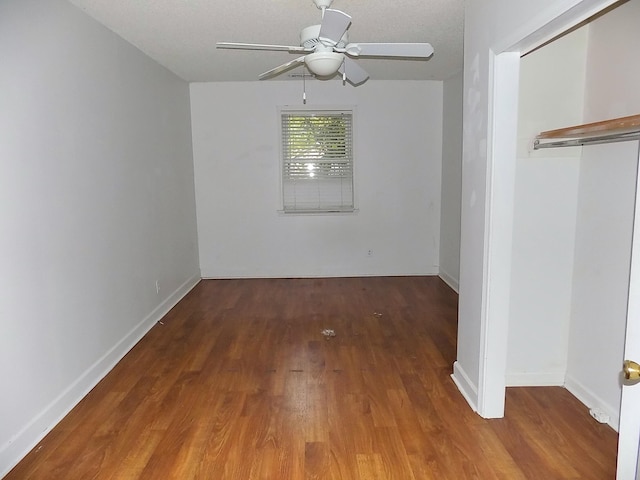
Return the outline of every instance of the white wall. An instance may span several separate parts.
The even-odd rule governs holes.
[[[0,476],[13,466],[126,352],[199,278],[193,179],[188,85],[63,0],[23,0],[0,3],[0,189],[0,333]],[[155,280],[161,287],[157,295]]]
[[[632,227],[634,208],[638,145],[638,141],[583,147],[580,176],[574,271],[571,328],[567,375],[567,387],[586,404],[610,414],[612,426],[617,426],[621,393],[619,374],[623,360]],[[637,27],[640,16],[640,2],[630,1],[597,19],[589,27],[585,106],[584,110],[585,122],[590,122],[640,113],[640,65],[635,61],[640,40],[640,31]]]
[[[581,28],[523,57],[520,64],[520,73],[518,143],[515,189],[511,288],[508,342],[507,385],[564,385],[567,357],[573,274],[573,263],[581,147],[532,150],[532,140],[539,132],[582,123],[584,101],[587,48],[587,28]]]
[[[454,380],[473,409],[480,410],[478,402],[480,397],[482,365],[484,358],[486,307],[487,246],[489,200],[487,186],[491,177],[487,162],[489,144],[493,130],[490,120],[489,99],[493,86],[493,74],[490,70],[491,54],[495,44],[518,30],[534,16],[535,12],[552,4],[554,0],[546,0],[534,3],[523,0],[487,0],[465,2],[463,117],[463,147],[459,306],[457,349],[457,359],[454,365]]]
[[[459,281],[460,249],[460,211],[462,167],[462,130],[463,76],[462,71],[443,82],[443,134],[441,207],[439,274],[454,290],[458,291]]]
[[[307,105],[355,105],[356,111],[354,134],[356,198],[358,213],[351,215],[292,216],[279,214],[279,150],[277,105],[302,105],[302,81],[203,83],[191,85],[191,101],[198,226],[201,269],[204,277],[280,277],[438,274],[442,132],[442,82],[416,82],[370,81],[357,88],[334,81],[306,81]],[[367,257],[367,250],[373,250],[373,256]]]
[[[593,122],[605,119],[634,115],[640,113],[640,90],[637,83],[640,78],[640,64],[636,61],[637,48],[640,43],[640,29],[637,28],[640,17],[640,1],[630,0],[595,20],[589,27],[589,50],[584,117],[586,122]]]

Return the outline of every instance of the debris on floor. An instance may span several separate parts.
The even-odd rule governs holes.
[[[328,340],[332,337],[335,337],[336,335],[335,331],[332,329],[325,329],[321,332],[326,338],[326,340]]]
[[[605,424],[609,422],[610,418],[608,414],[602,410],[598,408],[593,408],[589,410],[590,415],[597,421],[601,423]]]
[[[383,315],[382,313],[378,312],[374,312],[373,315],[377,317],[382,317]]]

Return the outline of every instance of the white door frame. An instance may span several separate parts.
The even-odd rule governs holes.
[[[485,319],[480,341],[480,375],[478,387],[478,413],[485,418],[498,418],[504,415],[506,368],[508,341],[508,324],[510,301],[511,262],[514,194],[515,188],[515,159],[517,132],[517,111],[519,83],[520,52],[504,52],[497,56],[491,51],[489,70],[494,75],[490,81],[495,95],[489,97],[490,113],[489,123],[492,133],[488,142],[487,186],[486,233],[485,267],[483,273],[485,289],[484,310]]]

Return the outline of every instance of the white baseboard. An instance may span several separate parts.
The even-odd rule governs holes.
[[[609,405],[593,392],[578,381],[570,376],[567,376],[565,380],[565,388],[571,393],[587,407],[605,413],[609,418],[607,424],[617,432],[619,428],[619,409]]]
[[[95,387],[156,323],[178,303],[200,280],[200,274],[187,280],[138,324],[106,353],[92,365],[16,434],[9,442],[0,449],[0,479],[6,474],[30,451]]]
[[[440,270],[438,274],[439,277],[457,293],[459,293],[459,284],[458,280],[449,275],[447,272]]]
[[[565,386],[565,371],[560,372],[527,373],[506,374],[506,387],[532,386]]]
[[[453,373],[451,377],[459,390],[474,412],[478,412],[478,393],[477,388],[470,379],[464,370],[460,365],[458,361],[456,361],[453,366]]]
[[[315,273],[287,272],[243,272],[221,271],[214,271],[206,269],[202,269],[202,279],[222,280],[225,279],[264,279],[313,278],[347,278],[370,277],[396,277],[429,276],[439,276],[439,271],[435,268],[418,272],[416,271],[387,271],[365,272],[337,271]]]

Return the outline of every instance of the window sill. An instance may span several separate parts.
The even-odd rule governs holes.
[[[331,216],[354,215],[359,212],[359,209],[351,209],[349,210],[334,210],[336,211],[328,210],[278,210],[278,214],[281,216]]]

